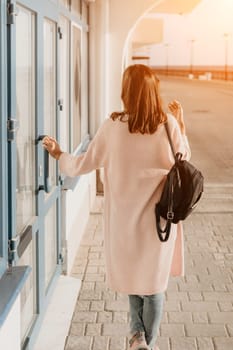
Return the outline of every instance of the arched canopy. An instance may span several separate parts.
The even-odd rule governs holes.
[[[109,85],[107,89],[109,96],[107,96],[109,103],[108,107],[109,109],[108,113],[114,110],[120,110],[120,99],[121,77],[123,65],[129,39],[140,20],[145,14],[151,12],[149,11],[160,13],[160,12],[167,13],[184,13],[192,11],[193,9],[201,0],[126,0],[111,0],[109,3],[109,36],[108,71],[107,73],[109,78],[108,81]]]

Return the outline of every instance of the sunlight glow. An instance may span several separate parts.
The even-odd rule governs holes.
[[[204,0],[190,13],[181,15],[179,14],[153,14],[157,18],[162,18],[164,21],[163,45],[155,45],[151,48],[152,56],[151,64],[165,65],[167,52],[164,46],[165,42],[173,46],[169,50],[169,64],[174,65],[185,65],[190,64],[190,55],[192,55],[192,64],[197,65],[216,65],[223,66],[227,59],[228,65],[233,65],[233,23],[232,19],[233,11],[233,0]],[[195,42],[190,50],[190,42],[195,39]]]

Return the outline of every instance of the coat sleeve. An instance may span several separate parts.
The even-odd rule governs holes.
[[[171,135],[171,140],[172,138],[174,148],[176,153],[178,152],[182,153],[182,159],[187,160],[189,160],[191,157],[191,152],[187,136],[181,133],[181,131],[177,121],[176,120],[173,116],[169,116],[169,128]]]
[[[88,173],[96,169],[101,168],[105,166],[106,154],[105,132],[105,128],[106,122],[104,122],[97,132],[95,136],[88,146],[87,152],[78,156],[74,156],[68,153],[62,153],[59,160],[59,166],[61,173],[70,177],[74,177],[80,175]]]

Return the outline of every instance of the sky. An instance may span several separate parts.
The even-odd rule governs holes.
[[[187,14],[181,15],[176,14],[172,15],[154,15],[164,19],[164,34],[163,43],[154,46],[149,49],[148,53],[151,58],[150,65],[165,65],[168,60],[168,65],[189,65],[192,60],[193,65],[223,65],[227,62],[228,65],[233,65],[233,0],[203,0],[200,4],[196,6],[192,12]]]

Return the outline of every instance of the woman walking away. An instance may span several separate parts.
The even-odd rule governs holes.
[[[110,117],[104,121],[90,144],[86,153],[75,157],[62,151],[54,138],[44,137],[44,146],[54,158],[58,159],[61,172],[69,176],[76,176],[87,173],[98,168],[104,168],[104,240],[106,263],[106,275],[108,287],[114,291],[127,294],[129,298],[130,320],[130,350],[159,350],[155,344],[163,312],[164,293],[167,288],[169,275],[178,276],[183,275],[183,237],[181,224],[172,225],[171,235],[167,243],[160,243],[156,229],[154,211],[155,204],[159,201],[166,176],[173,164],[174,160],[164,124],[168,124],[175,150],[183,153],[183,159],[189,159],[190,151],[186,135],[181,105],[176,101],[171,102],[169,107],[172,114],[167,114],[163,111],[159,89],[159,82],[154,73],[149,67],[142,65],[132,65],[126,69],[123,76],[121,97],[123,102],[123,111],[112,113]]]

